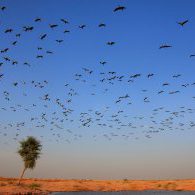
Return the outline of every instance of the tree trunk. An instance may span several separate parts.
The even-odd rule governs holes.
[[[25,166],[22,172],[19,180],[18,185],[20,185],[20,183],[26,170]]]

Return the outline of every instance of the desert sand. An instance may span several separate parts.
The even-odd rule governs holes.
[[[26,194],[28,193],[47,194],[50,192],[81,191],[113,191],[142,190],[163,190],[186,191],[195,191],[195,180],[190,179],[188,180],[125,180],[74,180],[52,179],[23,179],[20,187],[17,184],[18,179],[14,178],[0,178],[0,194]]]

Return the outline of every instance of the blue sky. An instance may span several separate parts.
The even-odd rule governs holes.
[[[195,52],[194,36],[195,26],[194,1],[139,1],[91,0],[27,1],[21,0],[15,1],[8,0],[0,2],[0,6],[7,6],[6,10],[0,12],[1,50],[10,47],[9,52],[0,54],[1,60],[4,64],[0,69],[0,74],[4,75],[0,82],[0,91],[1,95],[0,108],[6,108],[0,110],[0,153],[2,157],[0,172],[0,176],[16,176],[23,165],[16,153],[18,145],[18,141],[30,135],[38,137],[43,143],[43,154],[34,171],[26,173],[30,177],[41,177],[117,179],[129,178],[133,179],[170,178],[194,178],[194,167],[195,159],[193,151],[195,134],[194,117],[195,101],[194,84],[195,58],[188,57]],[[101,79],[111,77],[109,71],[114,71],[118,77],[124,76],[121,82],[114,80],[113,84],[109,84],[108,80],[102,84]],[[58,98],[65,108],[73,110],[69,117],[64,117],[61,108],[55,103]],[[85,127],[81,121],[80,114],[85,112],[89,114],[87,118],[91,118],[90,127]],[[48,81],[44,88],[34,88],[31,81],[39,82]],[[19,63],[14,66],[2,59],[7,56]],[[131,97],[116,105],[118,98],[127,94]],[[121,4],[127,8],[123,11],[113,12],[113,9]],[[33,32],[23,32],[23,26],[34,26]],[[132,82],[128,82],[131,76],[138,73],[142,75]],[[161,44],[169,44],[173,47],[166,49],[158,49]],[[81,74],[84,82],[75,80],[75,74]],[[4,91],[10,92],[10,101],[5,100]],[[61,17],[67,19],[70,24],[64,24],[60,21]],[[177,22],[189,20],[187,24],[182,27]],[[44,94],[49,94],[50,101],[43,101]],[[107,41],[113,41],[117,43],[111,47],[107,45]],[[49,24],[59,24],[55,29],[50,29]],[[8,28],[13,28],[13,33],[3,33]],[[86,68],[94,72],[90,75],[81,68]],[[33,22],[36,17],[41,17],[42,22]],[[45,40],[40,40],[40,35],[47,34]],[[118,123],[110,116],[117,114]],[[105,23],[107,27],[99,28],[99,23]],[[178,94],[170,95],[169,92],[179,90]],[[23,62],[28,62],[32,67],[23,66]],[[83,24],[87,26],[83,29],[79,29],[78,26]],[[42,114],[46,114],[47,122],[42,119]],[[161,125],[166,121],[171,122],[168,126]],[[56,39],[64,40],[61,44],[57,44]],[[18,33],[22,33],[20,39],[14,36]],[[43,55],[43,59],[37,59],[36,55]],[[20,122],[25,122],[25,126],[17,126]],[[17,39],[16,47],[10,44]],[[108,61],[104,66],[99,63],[101,61]],[[70,33],[63,34],[63,30],[70,30]],[[149,73],[155,74],[150,78],[146,78]],[[167,82],[171,85],[163,87],[162,84]],[[177,79],[172,76],[178,74],[182,74]],[[52,51],[54,54],[46,54],[47,50]],[[18,82],[18,86],[14,87],[13,82]],[[160,107],[164,108],[155,112],[154,110]],[[162,94],[157,94],[161,90],[166,91]],[[156,133],[147,132],[151,130],[160,132]],[[77,94],[70,97],[69,92]],[[143,101],[147,96],[149,103]],[[103,116],[99,117],[96,113],[100,112]],[[190,84],[186,87],[182,87],[183,84]],[[123,113],[116,113],[122,109]],[[179,112],[175,116],[172,112]],[[36,48],[43,47],[42,51]],[[37,119],[31,121],[32,117]],[[68,83],[68,87],[63,86]],[[31,106],[36,103],[36,107]],[[68,103],[69,98],[72,102]],[[25,80],[26,84],[22,84]]]

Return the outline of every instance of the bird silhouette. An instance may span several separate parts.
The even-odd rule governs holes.
[[[37,18],[33,21],[37,22],[41,22],[41,18]]]
[[[79,25],[79,28],[82,29],[86,28],[86,25],[82,24],[84,25]]]
[[[25,32],[31,31],[35,28],[32,26],[24,26],[23,28]]]
[[[173,47],[170,45],[164,44],[160,46],[159,49],[163,49]]]
[[[0,6],[0,8],[3,12],[6,8],[5,6]]]
[[[42,40],[46,38],[47,34],[44,34],[40,36],[41,41]]]
[[[111,46],[115,44],[115,42],[111,41],[106,43],[108,44],[106,45],[110,45]]]
[[[59,19],[65,24],[69,24],[69,21],[65,19]]]
[[[102,23],[101,23],[97,26],[100,27],[106,27],[106,24]]]
[[[185,24],[189,22],[189,20],[183,20],[185,21],[177,22],[177,23],[183,27]]]
[[[51,24],[49,25],[51,29],[58,27],[58,25],[56,24]]]
[[[114,12],[121,11],[125,10],[127,8],[123,6],[119,6],[117,7],[113,10]]]

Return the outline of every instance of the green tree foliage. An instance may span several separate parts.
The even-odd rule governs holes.
[[[21,157],[24,163],[24,168],[22,172],[19,181],[19,185],[22,179],[24,174],[27,168],[28,169],[33,169],[35,168],[37,159],[39,158],[41,153],[42,147],[41,143],[35,138],[31,136],[29,137],[26,138],[28,139],[23,140],[20,142],[20,146],[18,150],[18,153]]]

